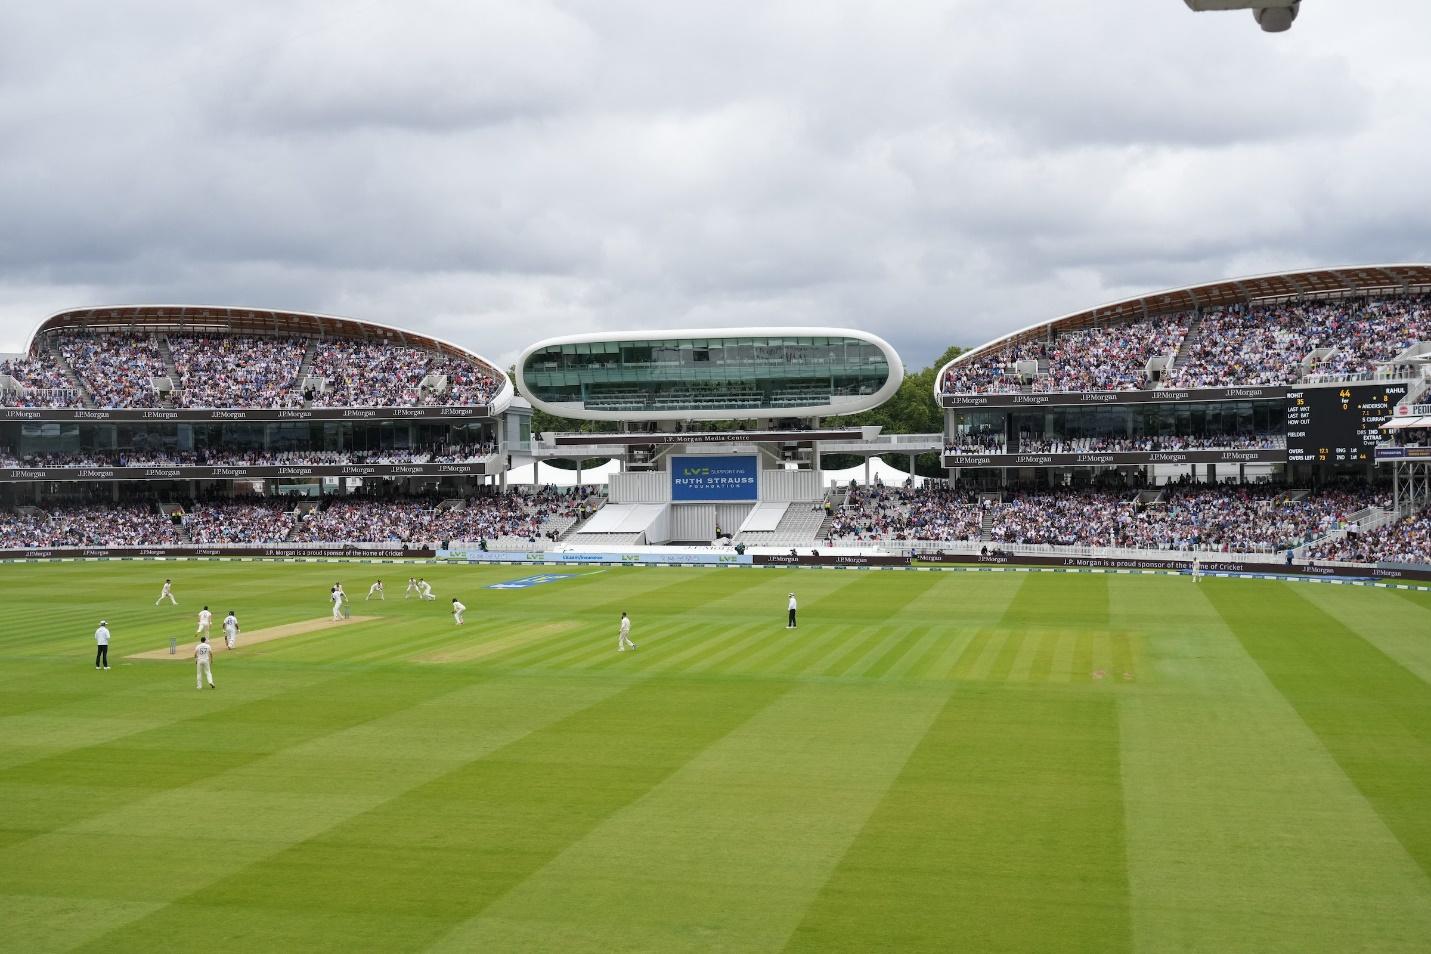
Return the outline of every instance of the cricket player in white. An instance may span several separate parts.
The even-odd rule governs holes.
[[[1196,554],[1194,554],[1192,562],[1191,574],[1195,582],[1201,583],[1202,573],[1200,557]]]
[[[375,597],[381,600],[385,601],[385,596],[382,580],[377,580],[371,586],[365,598],[365,601]]]
[[[423,578],[418,581],[420,599],[429,600],[435,600],[435,596],[429,583]]]
[[[339,587],[335,585],[330,591],[330,599],[332,603],[332,621],[340,621],[341,617],[341,611],[344,595]]]
[[[200,642],[195,646],[194,655],[196,662],[196,688],[202,689],[206,678],[210,688],[216,688],[212,677],[211,666],[212,647],[207,643],[207,636],[200,636]]]
[[[110,668],[107,661],[107,653],[111,635],[105,620],[101,620],[99,626],[95,632],[95,639],[97,648],[95,666],[96,670],[102,669],[106,670]]]
[[[797,627],[797,600],[795,594],[791,592],[788,599],[788,606],[787,629],[792,629]]]
[[[211,632],[211,627],[212,615],[207,606],[205,606],[198,615],[198,627],[195,634],[207,637]]]
[[[625,612],[623,612],[621,618],[619,626],[618,647],[618,652],[624,652],[629,647],[633,652],[637,649],[636,645],[630,638],[631,621]]]
[[[177,605],[177,601],[172,593],[172,579],[166,579],[163,584],[160,595],[155,604],[156,606],[161,604],[166,598],[170,600],[172,605]]]
[[[236,642],[239,631],[239,626],[234,612],[231,610],[224,620],[223,625],[225,635],[226,649],[231,650],[236,649]]]
[[[404,596],[404,600],[410,597],[414,592],[418,593],[419,598],[421,598],[421,591],[416,578],[409,578]]]
[[[465,621],[463,616],[466,606],[455,598],[451,600],[454,619],[457,625],[462,625]]]

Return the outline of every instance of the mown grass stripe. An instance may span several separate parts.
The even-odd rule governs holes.
[[[285,923],[287,932],[320,940],[325,949],[423,948],[462,922],[477,915],[616,812],[637,800],[788,690],[783,684],[640,683],[630,687],[575,715],[528,734],[502,750],[463,765],[339,826],[225,877],[221,894],[200,889],[148,917],[92,943],[95,951],[156,945],[201,921],[211,935],[230,937],[251,932],[255,910]],[[316,868],[328,872],[321,880],[310,877]]]
[[[953,694],[792,935],[786,951],[868,951],[867,925],[879,924],[880,946],[890,950],[1119,951],[1131,950],[1119,766],[1117,709],[1111,698],[1056,699],[1002,689],[964,689]]]
[[[1307,724],[1422,869],[1431,878],[1431,686],[1320,609],[1291,584],[1271,583],[1256,591],[1246,587],[1210,586],[1205,594],[1250,655]],[[1278,600],[1259,598],[1268,586],[1279,589]]]

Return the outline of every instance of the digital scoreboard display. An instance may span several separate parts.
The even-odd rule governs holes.
[[[1394,405],[1408,392],[1406,384],[1384,385],[1362,384],[1288,390],[1287,398],[1287,449],[1289,462],[1352,462],[1373,460],[1375,447],[1381,438],[1380,425],[1390,419]]]

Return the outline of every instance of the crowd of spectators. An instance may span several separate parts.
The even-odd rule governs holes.
[[[189,534],[191,541],[197,544],[238,544],[280,542],[286,540],[295,522],[296,501],[280,499],[269,500],[259,499],[194,504],[186,509],[181,521]]]
[[[341,451],[255,451],[143,451],[139,450],[17,454],[7,449],[0,449],[0,467],[46,468],[268,466],[326,466],[344,465],[454,463],[478,460],[494,452],[496,445],[488,443],[477,445],[445,445],[419,450]]]
[[[951,454],[1003,454],[1007,452],[1007,437],[1002,433],[984,433],[973,432],[956,435],[945,443],[945,452]]]
[[[1284,434],[1200,436],[1172,436],[1129,438],[1093,437],[1067,439],[1051,438],[1019,437],[1017,453],[1095,453],[1118,452],[1160,452],[1215,449],[1254,450],[1269,450],[1286,449],[1286,438]]]
[[[32,358],[20,358],[13,360],[0,361],[0,376],[10,376],[17,387],[0,389],[0,407],[53,408],[79,406],[82,402],[80,393],[63,371],[52,363]]]
[[[144,334],[114,333],[110,334],[73,334],[57,337],[56,343],[65,360],[88,388],[97,406],[108,408],[151,408],[159,406],[159,392],[154,385],[154,378],[168,378],[169,371],[156,336]]]
[[[1184,351],[1161,380],[1164,387],[1193,388],[1294,384],[1311,375],[1354,378],[1387,363],[1415,343],[1431,340],[1431,295],[1233,306],[1204,311]],[[1177,354],[1189,332],[1190,316],[1179,314],[1102,328],[1064,332],[1050,341],[1030,341],[1005,347],[950,369],[940,385],[945,393],[1004,393],[1016,391],[1116,391],[1151,387],[1144,374],[1149,358]],[[1041,372],[1028,382],[1018,374],[1018,362],[1038,361]]]
[[[391,498],[358,496],[327,498],[248,498],[187,503],[172,517],[154,503],[47,505],[44,509],[0,513],[0,549],[35,547],[143,546],[199,544],[322,543],[390,543],[435,544],[444,541],[517,540],[532,543],[555,537],[559,529],[590,514],[598,504],[591,488],[543,489],[538,492],[477,496],[454,504],[435,497]]]
[[[43,547],[162,546],[179,544],[184,541],[176,525],[152,505],[101,504],[57,507],[44,511],[0,513],[0,549]]]
[[[1431,511],[1421,511],[1397,521],[1363,532],[1350,531],[1340,539],[1320,541],[1307,550],[1306,557],[1315,560],[1329,560],[1366,563],[1393,562],[1431,564]]]
[[[498,378],[488,368],[457,357],[386,342],[224,334],[63,332],[52,336],[49,343],[87,387],[97,408],[339,407],[474,406],[487,404],[497,391]],[[0,371],[15,378],[20,387],[3,393],[6,406],[80,406],[84,399],[54,358],[38,357],[3,364]],[[303,366],[311,343],[313,357],[309,368]]]
[[[480,405],[488,402],[495,389],[495,379],[470,364],[430,352],[391,344],[341,340],[329,340],[318,343],[310,373],[326,380],[326,388],[313,395],[313,405],[329,407],[376,406]],[[430,388],[424,384],[430,380],[444,380],[445,389]]]
[[[175,390],[168,403],[182,408],[210,408],[234,406],[236,399],[257,407],[300,407],[304,403],[299,373],[306,351],[306,342],[300,339],[222,334],[167,335],[176,373]]]
[[[900,539],[977,542],[987,522],[990,540],[997,543],[1096,546],[1153,549],[1201,549],[1231,552],[1270,551],[1307,542],[1345,524],[1353,514],[1370,505],[1385,506],[1386,496],[1363,486],[1324,489],[1300,495],[1271,485],[1188,485],[1168,485],[1156,502],[1144,503],[1137,494],[1067,489],[1011,492],[998,499],[977,500],[967,493],[932,484],[920,489],[867,488],[854,491],[832,518],[832,543],[859,543]]]
[[[1153,357],[1170,357],[1176,352],[1188,330],[1184,315],[1165,318],[1138,320],[1113,326],[1064,332],[1051,341],[1029,341],[1004,347],[975,361],[951,367],[941,386],[945,393],[996,393],[1021,390],[1056,392],[1140,390],[1148,387],[1147,364]],[[1017,364],[1037,361],[1042,371],[1026,387],[1022,384]]]

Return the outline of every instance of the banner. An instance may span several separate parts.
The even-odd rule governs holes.
[[[1294,564],[1290,566],[1283,563],[1250,562],[1237,559],[1235,555],[1209,554],[1200,558],[1202,573],[1218,572],[1308,577],[1400,580],[1431,583],[1431,569],[1411,569],[1387,567],[1357,567],[1334,564]],[[947,554],[935,551],[918,553],[918,558],[925,562],[961,565],[1072,567],[1083,568],[1188,571],[1191,567],[1190,559],[1130,558],[1123,559],[1029,555],[997,553],[987,555],[971,554]]]
[[[413,477],[478,476],[502,473],[505,457],[494,455],[483,460],[456,463],[279,465],[206,466],[58,467],[7,467],[0,470],[0,482],[45,481],[123,481],[127,480],[264,479],[331,477]]]
[[[1230,450],[1147,451],[1127,452],[971,454],[946,453],[943,458],[945,467],[1086,466],[1123,465],[1127,464],[1286,463],[1288,456],[1286,449],[1268,450]]]
[[[276,544],[269,546],[235,547],[95,547],[73,548],[35,548],[0,550],[0,560],[79,558],[160,558],[183,557],[262,557],[423,558],[436,557],[435,549],[400,546],[376,546],[368,547],[341,544],[305,546]]]
[[[1027,392],[992,394],[941,394],[941,405],[946,408],[985,407],[1056,406],[1103,404],[1171,403],[1233,400],[1284,399],[1288,389],[1284,386],[1250,386],[1207,389],[1171,389],[1140,391],[1058,392]]]
[[[815,555],[811,553],[791,555],[755,555],[753,559],[754,565],[825,566],[909,566],[912,558],[905,556],[856,554],[852,555]]]
[[[671,498],[673,502],[755,502],[758,498],[758,458],[753,455],[735,456],[681,456],[671,458]]]

